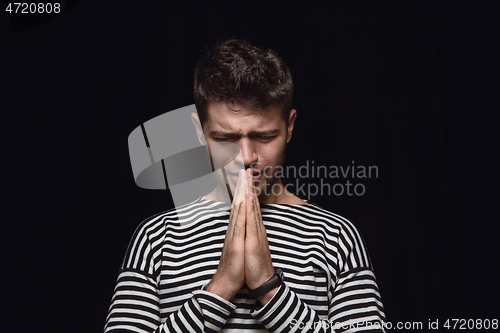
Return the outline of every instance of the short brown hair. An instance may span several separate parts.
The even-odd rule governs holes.
[[[229,39],[220,42],[205,54],[198,62],[194,74],[194,95],[195,103],[202,125],[207,119],[207,109],[209,102],[227,102],[236,103],[255,110],[263,110],[271,106],[281,106],[284,119],[287,124],[291,108],[293,93],[293,86],[292,77],[289,69],[278,55],[270,49],[265,50],[255,46],[246,40],[236,39]]]

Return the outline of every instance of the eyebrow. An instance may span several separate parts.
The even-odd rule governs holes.
[[[251,136],[259,135],[262,136],[275,135],[280,133],[280,129],[271,129],[273,130],[259,131],[252,131],[248,134]],[[208,135],[212,136],[231,137],[240,136],[240,133],[229,132],[217,131],[210,131]]]

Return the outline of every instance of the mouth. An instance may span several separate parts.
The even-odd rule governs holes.
[[[261,176],[261,174],[259,173],[254,173],[252,179],[253,182],[255,183],[259,181]]]

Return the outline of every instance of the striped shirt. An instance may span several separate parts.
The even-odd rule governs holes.
[[[230,302],[203,289],[217,270],[230,214],[230,204],[200,199],[188,204],[150,217],[139,225],[130,243],[121,267],[105,326],[105,332],[312,332],[381,332],[380,324],[386,320],[374,273],[360,233],[349,220],[314,205],[262,204],[261,209],[263,221],[266,228],[273,266],[284,271],[285,279],[272,299],[263,307],[251,297],[245,284]]]

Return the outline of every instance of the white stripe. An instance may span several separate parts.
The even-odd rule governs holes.
[[[345,323],[368,320],[385,321],[385,314],[379,310],[383,304],[376,299],[380,297],[371,267],[350,273],[342,270],[347,267],[357,268],[369,265],[368,256],[359,232],[351,222],[342,217],[312,205],[269,205],[262,208],[263,217],[269,240],[272,259],[276,266],[285,271],[286,292],[271,311],[264,307],[264,317],[272,319],[270,326],[280,321],[292,305],[294,298],[298,299],[297,305],[279,329],[286,329],[292,319],[302,321],[311,315],[312,320],[333,320],[333,312],[337,312],[336,318],[352,315],[357,317]],[[213,202],[199,200],[172,211],[165,212],[146,222],[142,223],[128,249],[129,256],[119,277],[106,323],[120,323],[119,328],[143,332],[132,323],[152,324],[145,319],[170,321],[175,330],[180,331],[179,322],[191,329],[187,319],[178,310],[193,297],[192,292],[207,284],[207,277],[214,274],[219,261],[229,216],[229,206]],[[212,319],[226,324],[251,325],[258,323],[254,318],[247,319],[255,300],[250,298],[248,289],[243,289],[232,302],[231,307],[236,307],[229,318],[217,315],[214,311],[220,311],[225,314],[229,311],[206,298],[194,299],[193,305],[185,307],[191,319],[200,327],[207,325],[215,330],[221,329],[206,321]],[[240,328],[227,328],[220,332],[243,332]],[[206,322],[200,322],[195,312],[203,313]],[[208,309],[202,311],[199,301],[207,305]],[[127,318],[126,313],[131,313],[140,319]],[[365,294],[360,299],[348,300],[353,296]],[[139,310],[131,308],[131,305],[144,307]],[[368,315],[368,311],[373,311],[380,316]],[[301,304],[305,305],[305,311],[299,311]],[[126,299],[132,297],[143,297],[139,300]],[[166,289],[173,284],[177,284],[176,288]],[[331,286],[336,287],[336,292],[332,294]],[[342,310],[354,305],[356,309]],[[342,291],[355,286],[356,290]],[[127,271],[128,267],[138,271]],[[145,262],[149,256],[152,262]],[[140,279],[139,283],[130,279]],[[207,225],[207,219],[213,220]],[[318,275],[321,269],[324,275]],[[337,279],[342,273],[343,279]],[[313,302],[318,304],[306,305]],[[298,292],[293,293],[290,288]]]

